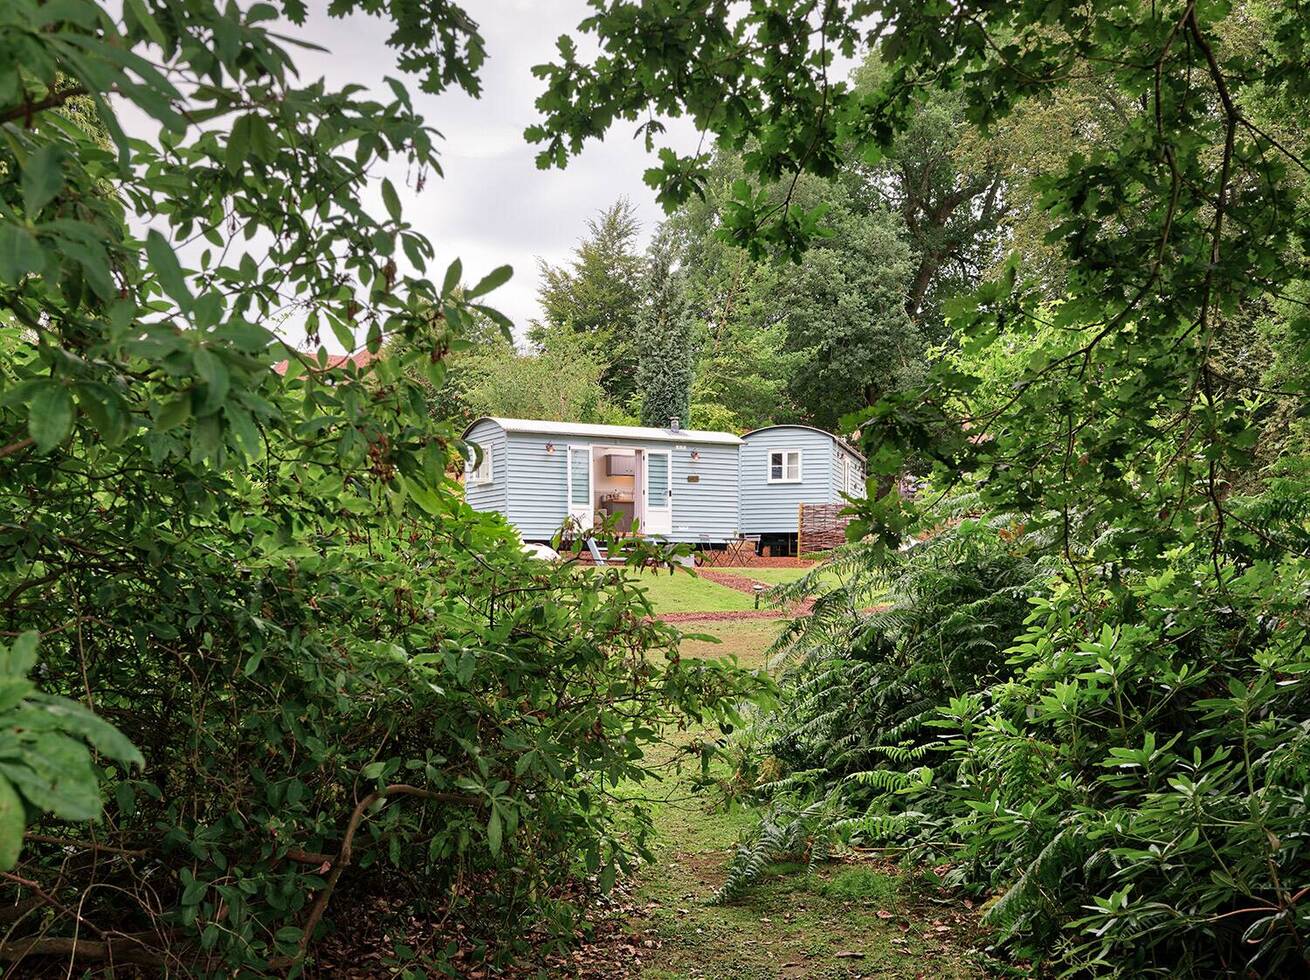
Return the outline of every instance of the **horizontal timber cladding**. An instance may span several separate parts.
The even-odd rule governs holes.
[[[812,504],[801,503],[798,507],[798,553],[809,553],[831,550],[846,542],[846,528],[852,519],[851,515],[842,514],[846,503]]]
[[[466,435],[466,440],[479,446],[491,459],[492,469],[490,483],[474,483],[468,479],[466,469],[465,499],[474,510],[506,513],[509,476],[507,469],[507,435],[500,426],[489,420],[482,420],[473,426]]]
[[[687,445],[675,444],[673,452],[673,540],[695,542],[699,541],[724,542],[738,535],[739,513],[738,460],[739,447],[735,445]]]
[[[746,534],[793,533],[798,531],[798,508],[803,503],[831,503],[840,499],[833,482],[835,440],[833,436],[808,427],[784,425],[766,428],[746,435],[740,448],[741,531]],[[798,483],[769,483],[769,456],[771,452],[789,449],[800,450],[802,454],[801,479]]]
[[[739,511],[737,446],[613,438],[597,439],[531,433],[511,432],[508,438],[508,461],[510,480],[507,516],[525,540],[547,540],[560,528],[567,512],[567,450],[569,446],[607,446],[671,452],[673,463],[673,512],[671,540],[691,542],[721,542],[736,536]]]
[[[561,436],[554,438],[532,434],[510,433],[509,438],[509,460],[512,482],[507,517],[525,540],[549,540],[563,523],[567,514],[567,474],[569,441]]]

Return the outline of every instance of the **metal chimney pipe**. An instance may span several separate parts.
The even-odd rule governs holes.
[[[675,416],[670,418],[669,424],[669,428],[674,431],[680,431],[680,421],[679,417]]]

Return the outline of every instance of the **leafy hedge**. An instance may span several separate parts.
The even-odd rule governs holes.
[[[867,545],[836,563],[866,565],[846,591],[890,582],[890,608],[865,613],[829,594],[830,614],[781,641],[794,663],[783,708],[751,736],[768,747],[758,794],[779,798],[760,834],[745,844],[732,869],[725,895],[739,894],[784,837],[792,849],[829,848],[835,839],[910,846],[909,861],[947,862],[945,883],[985,899],[985,920],[1010,954],[1081,972],[1143,976],[1288,975],[1306,967],[1310,741],[1310,570],[1300,559],[1225,562],[1217,580],[1210,558],[1185,547],[1163,557],[1164,569],[1075,582],[1054,558],[1032,563],[1043,542],[979,522],[965,522],[889,565],[871,565]],[[820,824],[812,819],[820,800],[832,815]]]
[[[157,962],[174,957],[192,969],[264,968],[298,959],[320,914],[336,918],[332,887],[420,895],[417,908],[475,911],[485,930],[495,921],[570,923],[560,883],[591,871],[603,888],[644,849],[645,822],[613,794],[614,787],[644,776],[642,748],[685,713],[729,717],[746,681],[729,668],[676,658],[677,633],[649,617],[649,606],[620,569],[583,573],[530,558],[499,516],[473,513],[448,486],[412,487],[407,504],[379,473],[343,474],[335,446],[320,458],[302,449],[279,461],[276,449],[248,470],[221,471],[176,460],[156,469],[146,438],[125,441],[111,453],[93,445],[25,461],[36,494],[7,493],[6,549],[22,556],[4,627],[41,633],[42,688],[92,705],[139,749],[92,740],[145,770],[101,763],[108,799],[104,825],[81,843],[52,824],[24,851],[23,877],[47,882],[91,924],[132,934]],[[98,792],[75,813],[15,780],[31,807],[82,820],[97,815]],[[271,372],[264,388],[271,404],[290,413],[292,402]],[[86,860],[75,872],[56,870],[71,846]]]
[[[414,113],[405,84],[389,82],[382,98],[297,77],[273,7],[176,0],[133,1],[110,13],[92,0],[0,4],[0,630],[11,643],[0,662],[0,961],[133,964],[184,974],[250,975],[299,973],[329,926],[387,907],[406,922],[430,916],[510,957],[532,938],[572,938],[573,906],[643,854],[647,819],[615,789],[645,775],[643,748],[687,716],[727,719],[755,681],[728,666],[678,659],[676,632],[651,620],[649,604],[618,568],[588,573],[531,559],[502,519],[470,511],[450,477],[471,450],[428,407],[444,382],[446,357],[474,322],[510,326],[483,298],[510,277],[508,266],[468,279],[458,259],[429,279],[433,246],[406,223],[395,186],[370,175],[403,161],[418,188],[438,168],[432,130]],[[475,95],[483,41],[462,9],[334,3],[337,17],[359,7],[405,21],[390,43],[431,92],[456,83]],[[331,367],[319,331],[330,331],[344,349],[382,355]],[[283,343],[269,327],[294,314],[314,352]],[[644,549],[633,560],[669,560],[660,549]],[[287,2],[285,16],[303,22],[304,6]],[[130,137],[118,110],[134,112]]]

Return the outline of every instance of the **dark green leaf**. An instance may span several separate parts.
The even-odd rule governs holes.
[[[207,387],[206,396],[199,414],[205,414],[217,410],[223,403],[227,396],[230,386],[230,373],[219,357],[207,348],[201,347],[196,349],[193,358],[193,363],[198,375]]]
[[[381,185],[382,198],[387,211],[393,221],[399,221],[402,214],[402,208],[396,191],[390,179],[384,178]]]
[[[190,308],[192,301],[192,295],[181,266],[171,245],[166,238],[155,229],[149,229],[146,240],[146,251],[153,270],[166,294],[172,298],[185,310]]]
[[[454,290],[460,283],[462,275],[462,263],[460,259],[456,258],[449,265],[444,278],[441,290],[442,299],[450,296]]]
[[[9,871],[16,865],[22,848],[25,825],[25,814],[23,804],[8,779],[0,774],[0,871]]]
[[[41,387],[30,402],[28,424],[29,433],[39,451],[46,452],[61,444],[70,434],[74,418],[74,405],[68,390],[56,382],[48,382]]]
[[[507,264],[495,269],[476,284],[466,295],[466,299],[473,299],[483,295],[495,289],[509,280],[513,274],[513,268]]]
[[[117,728],[82,705],[68,699],[42,693],[33,695],[34,702],[40,705],[42,710],[54,718],[62,731],[82,736],[100,753],[118,761],[144,767],[144,760],[140,752]]]
[[[52,144],[43,147],[29,157],[22,171],[22,185],[25,209],[29,220],[35,220],[45,206],[58,195],[63,185],[62,150],[56,145]]]
[[[0,282],[15,286],[27,275],[41,272],[45,264],[45,255],[35,237],[25,228],[15,222],[5,221],[0,223]]]

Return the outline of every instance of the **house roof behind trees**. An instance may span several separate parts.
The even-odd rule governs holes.
[[[320,366],[314,353],[304,352],[303,358],[314,366],[310,369],[316,372],[329,371],[343,369],[352,363],[361,370],[367,367],[374,361],[380,359],[381,354],[372,354],[367,349],[348,354],[337,354],[329,355],[325,365]],[[289,365],[289,360],[282,360],[275,364],[273,370],[280,375],[286,375]]]

